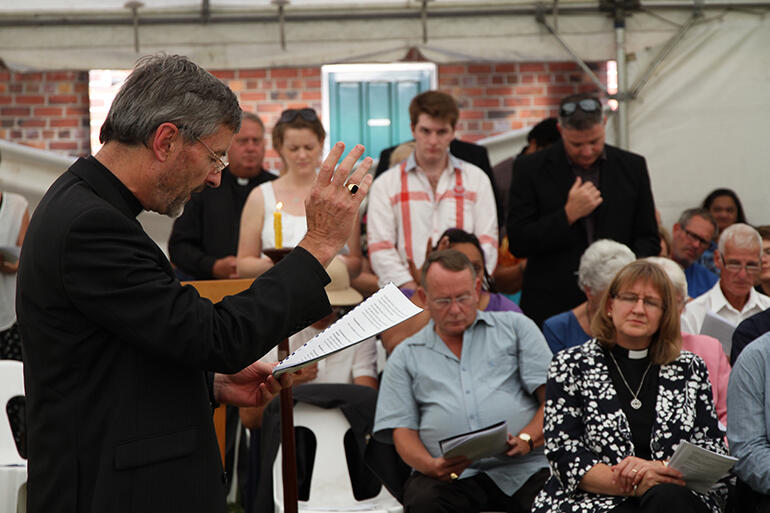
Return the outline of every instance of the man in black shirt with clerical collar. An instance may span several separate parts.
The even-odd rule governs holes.
[[[228,166],[222,171],[221,184],[218,188],[207,188],[193,196],[186,206],[182,215],[175,221],[169,241],[169,256],[180,279],[224,279],[236,277],[236,256],[239,234],[241,211],[251,190],[262,183],[277,178],[276,174],[262,167],[265,152],[264,125],[256,114],[244,112],[240,131],[235,135],[228,153]]]

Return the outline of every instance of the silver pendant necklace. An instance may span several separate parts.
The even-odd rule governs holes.
[[[651,366],[651,361],[648,365],[643,374],[639,385],[635,393],[628,383],[619,366],[617,361],[612,353],[611,348],[608,352],[614,363],[624,384],[632,395],[633,397],[630,403],[631,407],[636,410],[641,409],[642,403],[638,398],[638,396],[644,383],[647,374]]]

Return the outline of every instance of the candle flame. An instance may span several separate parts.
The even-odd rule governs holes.
[[[282,201],[278,201],[276,204],[276,210],[281,210],[281,209],[283,205]]]

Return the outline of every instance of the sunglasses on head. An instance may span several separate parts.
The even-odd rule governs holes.
[[[301,109],[288,109],[283,111],[279,119],[278,123],[291,123],[299,116],[306,121],[311,122],[318,121],[317,115],[314,109],[310,108],[303,108]]]
[[[572,101],[564,103],[560,107],[560,117],[568,117],[575,113],[578,109],[587,113],[592,113],[602,109],[601,103],[596,98],[588,98],[577,101]]]

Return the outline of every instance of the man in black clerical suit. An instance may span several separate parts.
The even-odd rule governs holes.
[[[244,292],[214,305],[176,280],[170,263],[135,218],[144,209],[175,216],[194,191],[219,184],[224,156],[242,119],[236,96],[223,83],[184,57],[160,55],[141,59],[114,100],[99,136],[104,145],[96,155],[77,160],[49,189],[32,217],[21,257],[17,294],[18,320],[23,341],[28,427],[27,511],[31,513],[78,512],[224,512],[225,502],[222,468],[211,419],[212,403],[221,402],[240,406],[265,404],[282,386],[270,374],[270,364],[252,364],[278,341],[331,312],[324,288],[329,279],[324,269],[348,238],[362,198],[366,195],[371,178],[364,176],[372,161],[368,158],[348,180],[361,186],[354,195],[343,182],[364,150],[359,145],[334,169],[344,147],[335,145],[320,172],[306,202],[308,232],[297,248]]]
[[[222,171],[220,187],[207,189],[193,195],[185,206],[183,214],[175,220],[168,244],[170,260],[176,268],[180,279],[194,280],[236,278],[237,251],[241,213],[247,197],[253,188],[278,176],[262,167],[265,151],[264,126],[260,118],[254,113],[244,112],[241,126],[228,151],[228,166]]]
[[[659,254],[660,246],[653,199],[644,157],[605,144],[605,118],[599,100],[587,94],[569,96],[560,102],[559,127],[562,139],[545,150],[519,157],[514,164],[514,174],[510,189],[507,231],[511,252],[518,257],[528,259],[523,279],[521,309],[540,326],[548,317],[572,308],[585,300],[575,277],[581,254],[595,240],[606,238],[626,244],[639,258]]]

